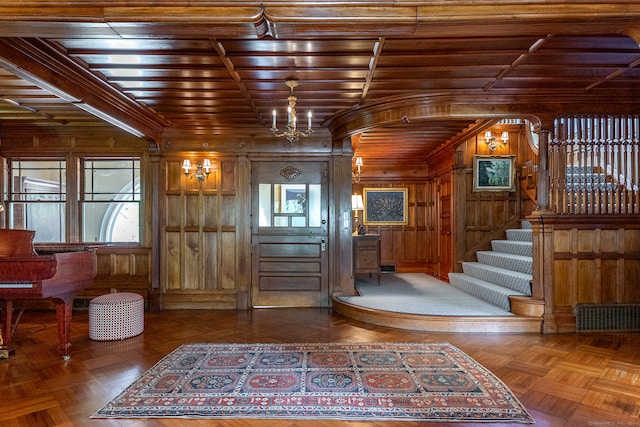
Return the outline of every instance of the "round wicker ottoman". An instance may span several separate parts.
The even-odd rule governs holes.
[[[136,293],[121,292],[123,293],[113,293],[100,296],[91,300],[89,306],[89,337],[93,340],[101,341],[118,340],[132,337],[141,334],[144,329],[144,300],[142,296]]]

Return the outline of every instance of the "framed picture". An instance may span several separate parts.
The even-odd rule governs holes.
[[[363,223],[366,225],[407,225],[407,188],[363,188],[364,206]]]
[[[482,191],[515,191],[514,172],[515,156],[489,156],[475,155],[473,167],[473,191],[477,192]]]

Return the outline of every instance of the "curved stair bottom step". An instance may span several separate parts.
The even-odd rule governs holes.
[[[529,296],[523,296],[513,295],[509,297],[511,306],[511,312],[515,315],[532,317],[537,318],[542,318],[544,314],[544,301],[542,300],[535,299]]]
[[[333,298],[333,311],[337,314],[352,320],[374,325],[414,331],[431,332],[485,333],[530,333],[541,334],[543,318],[523,316],[438,316],[392,312],[372,309],[355,305]]]

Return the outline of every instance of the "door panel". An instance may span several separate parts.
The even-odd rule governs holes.
[[[326,162],[259,162],[252,165],[254,195],[252,199],[253,212],[252,231],[252,303],[254,307],[290,306],[321,307],[328,306],[328,274],[327,207]]]
[[[440,253],[440,259],[438,273],[440,277],[446,278],[449,272],[453,272],[453,250],[452,231],[453,227],[452,220],[452,210],[453,206],[452,201],[452,187],[451,174],[441,176],[439,181],[440,197],[439,205],[440,211],[440,237],[439,241]]]

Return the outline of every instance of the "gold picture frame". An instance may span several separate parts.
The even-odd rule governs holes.
[[[363,224],[372,226],[379,225],[405,225],[408,223],[407,210],[407,198],[408,190],[405,188],[363,188],[364,203]]]
[[[473,192],[490,191],[507,191],[511,192],[515,191],[515,160],[516,156],[512,155],[506,156],[491,156],[475,155],[473,165]]]

